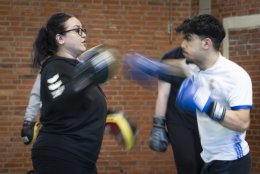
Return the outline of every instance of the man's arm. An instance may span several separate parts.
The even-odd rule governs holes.
[[[152,150],[159,152],[165,152],[168,146],[168,139],[167,132],[165,126],[166,120],[165,116],[167,107],[168,100],[170,92],[171,84],[167,82],[161,81],[159,79],[158,84],[158,92],[155,109],[155,113],[153,117],[153,126],[151,130],[151,132],[149,146]]]
[[[167,59],[162,62],[172,66],[173,68],[169,70],[170,73],[176,76],[181,77],[187,77],[191,76],[194,72],[198,71],[200,69],[194,64],[188,64],[186,63],[186,59]]]
[[[151,130],[150,140],[149,145],[151,149],[155,151],[162,152],[166,151],[168,144],[168,138],[167,131],[165,127],[166,119],[166,115],[169,97],[170,96],[171,88],[172,83],[180,77],[174,76],[170,76],[166,74],[159,74],[158,87],[158,91],[155,109],[155,113],[153,117],[153,126]],[[165,65],[172,65],[176,68],[173,68],[173,73],[177,74],[181,77],[186,77],[186,74],[184,70],[189,68],[184,59],[173,59],[169,60],[164,60]]]
[[[221,124],[226,127],[233,130],[237,131],[241,131],[241,132],[245,131],[249,128],[250,124],[250,110],[248,109],[242,109],[240,110],[226,110],[225,116],[223,122]]]
[[[159,80],[158,83],[158,93],[156,102],[155,111],[155,116],[161,116],[165,117],[166,112],[167,108],[167,105],[170,92],[171,85],[170,83]]]
[[[214,100],[211,96],[211,92],[208,88],[201,86],[193,79],[190,78],[185,80],[180,88],[176,101],[177,106],[184,110],[188,110],[192,112],[196,112],[196,110],[207,114],[213,120],[218,122],[227,128],[232,130],[241,132],[245,131],[249,128],[250,122],[250,111],[251,105],[235,106],[240,108],[237,110],[227,108],[218,101]]]

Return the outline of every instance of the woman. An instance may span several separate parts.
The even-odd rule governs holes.
[[[80,54],[86,50],[86,41],[87,37],[86,29],[83,29],[80,21],[75,17],[69,14],[63,13],[57,13],[50,17],[46,25],[40,29],[34,44],[34,58],[33,63],[35,67],[41,66],[41,88],[40,94],[42,103],[41,114],[41,119],[42,127],[32,149],[32,156],[33,166],[37,174],[95,174],[97,174],[96,163],[100,150],[104,131],[107,109],[106,102],[104,94],[97,84],[93,84],[77,92],[68,89],[69,84],[73,83],[73,77],[75,77],[75,66],[80,62],[76,59]]]

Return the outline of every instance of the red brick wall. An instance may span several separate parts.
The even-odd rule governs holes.
[[[260,1],[254,0],[235,0],[237,1],[229,0],[225,0],[227,1],[221,0],[212,0],[211,2],[212,14],[219,17],[220,19],[224,17],[239,16],[257,14],[259,14],[260,12],[259,5],[260,7]]]
[[[129,51],[136,51],[157,59],[165,52],[179,43],[179,39],[174,33],[172,42],[169,42],[169,36],[167,32],[169,9],[168,0],[99,0],[62,0],[58,2],[51,0],[0,0],[0,85],[0,174],[23,174],[31,168],[30,151],[31,146],[24,146],[21,141],[20,132],[23,116],[28,100],[28,96],[36,74],[30,67],[31,59],[31,45],[39,27],[45,24],[46,19],[53,13],[63,11],[76,15],[89,30],[88,41],[88,48],[101,43],[110,43],[120,50],[122,55]],[[165,153],[158,153],[151,151],[148,147],[149,136],[151,125],[151,117],[154,111],[156,92],[155,88],[147,90],[124,78],[120,67],[116,78],[103,87],[108,98],[108,106],[120,110],[124,110],[137,125],[140,131],[136,144],[132,151],[124,152],[111,136],[105,135],[99,159],[97,165],[100,173],[113,174],[118,173],[121,168],[128,174],[176,173],[174,162],[172,156],[171,148]],[[225,0],[212,1],[213,12],[221,18],[234,15],[242,15],[259,13],[259,1],[228,1],[228,8],[225,12],[222,8],[227,6]],[[173,27],[177,26],[185,18],[194,13],[198,7],[197,0],[187,1],[172,0],[172,11]],[[259,136],[257,124],[258,107],[256,103],[252,115],[252,126],[248,134],[248,138],[252,148],[254,162],[253,167],[259,172],[260,159],[258,158],[260,151],[257,147],[260,138],[254,138]],[[254,89],[258,92],[257,83],[259,73],[250,67],[256,60],[257,54],[251,50],[248,66],[254,81]],[[255,38],[254,33],[260,30],[248,30],[249,35]],[[242,8],[242,4],[248,4],[248,8]],[[257,44],[253,38],[249,41]],[[255,97],[255,103],[259,100]]]
[[[251,113],[251,124],[250,128],[247,133],[247,139],[250,146],[252,158],[252,163],[253,169],[252,173],[260,173],[260,169],[259,165],[260,159],[260,153],[259,149],[260,139],[259,127],[260,119],[260,99],[259,101],[260,96],[259,92],[260,90],[259,85],[260,87],[259,81],[260,67],[260,43],[259,45],[260,37],[260,28],[256,29],[248,29],[230,30],[229,35],[231,45],[229,50],[230,52],[230,59],[234,61],[243,67],[250,75],[253,83],[253,87],[254,99],[253,97],[254,107]]]

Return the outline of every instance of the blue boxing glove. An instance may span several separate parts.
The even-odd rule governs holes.
[[[173,78],[175,77],[174,71],[175,72],[181,72],[182,70],[180,67],[169,65],[152,59],[140,54],[136,53],[132,54],[126,54],[124,58],[125,65],[126,65],[125,71],[128,70],[128,71],[124,73],[126,76],[128,78],[135,81],[140,84],[144,86],[147,84],[150,85],[152,81],[152,77],[159,78],[163,77],[163,79],[161,80],[171,83]],[[175,68],[175,71],[171,70]]]
[[[190,78],[187,78],[182,84],[179,90],[176,100],[176,105],[181,109],[186,110],[192,112],[196,112],[196,110],[206,113],[210,118],[216,121],[221,122],[223,121],[225,116],[226,110],[226,108],[218,102],[213,100],[210,95],[211,95],[209,89],[202,86],[201,86]]]
[[[148,75],[153,76],[157,76],[160,71],[163,71],[161,70],[160,70],[162,66],[162,63],[159,62],[146,57],[140,54],[136,53],[132,54],[126,54],[125,56],[125,60],[129,67],[132,69],[143,72]]]

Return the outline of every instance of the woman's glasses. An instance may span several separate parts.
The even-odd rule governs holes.
[[[82,36],[84,32],[85,35],[87,35],[87,29],[83,28],[74,28],[76,29],[66,30],[59,33],[62,34],[72,31],[73,31],[77,32],[79,36]]]

